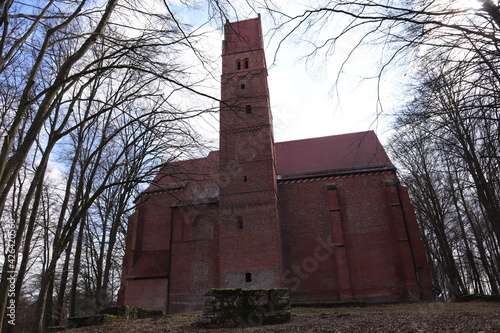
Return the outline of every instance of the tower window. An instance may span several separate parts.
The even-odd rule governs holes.
[[[242,90],[246,88],[245,84],[241,84],[240,87]]]
[[[237,70],[241,70],[241,62],[238,60],[236,64]]]
[[[245,282],[252,282],[252,278],[251,273],[245,273]]]
[[[247,176],[244,176],[244,182],[247,182],[248,179]]]
[[[251,105],[246,105],[245,109],[247,114],[251,114],[252,112],[252,110]]]
[[[238,229],[243,229],[243,218],[241,216],[237,216],[237,225]]]
[[[250,60],[246,59],[244,61],[244,68],[247,69],[249,68],[249,61]]]

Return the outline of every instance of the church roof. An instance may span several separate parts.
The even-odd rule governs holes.
[[[303,176],[313,176],[317,175],[338,173],[372,171],[375,169],[395,169],[373,130],[372,131],[361,132],[307,139],[275,143],[276,164],[277,174],[284,178],[291,178]]]
[[[361,173],[395,169],[376,135],[373,131],[362,132],[275,143],[275,162],[277,175],[281,179],[291,179],[355,173]],[[180,201],[177,205],[206,203],[217,202],[219,182],[222,178],[218,175],[219,151],[212,151],[207,157],[203,158],[180,161],[166,164],[158,174],[154,182],[141,195],[154,194],[160,192],[167,192],[172,193],[181,190],[185,195],[176,196]]]

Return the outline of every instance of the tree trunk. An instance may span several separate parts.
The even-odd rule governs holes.
[[[85,226],[85,218],[82,218],[80,225],[75,249],[73,269],[71,286],[70,290],[69,299],[69,316],[73,317],[77,315],[76,310],[77,299],[77,295],[78,279],[80,270],[81,260],[81,255],[82,251]],[[82,315],[84,314],[77,314]]]
[[[65,259],[59,287],[58,295],[55,312],[55,317],[53,326],[60,326],[63,318],[64,312],[64,304],[67,282],[68,282],[69,268],[69,264],[71,259],[72,249],[72,245],[73,241],[71,240],[67,247]]]

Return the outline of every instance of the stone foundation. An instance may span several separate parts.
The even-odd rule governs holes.
[[[211,289],[205,296],[205,304],[202,321],[205,326],[210,327],[241,326],[251,326],[282,323],[290,320],[290,307],[289,294],[287,289]]]

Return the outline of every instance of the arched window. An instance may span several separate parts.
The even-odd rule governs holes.
[[[244,59],[244,68],[247,69],[249,68],[249,59]]]
[[[245,84],[241,84],[240,87],[242,90],[246,88]]]
[[[236,64],[237,70],[241,70],[241,61],[239,60],[237,60]]]

